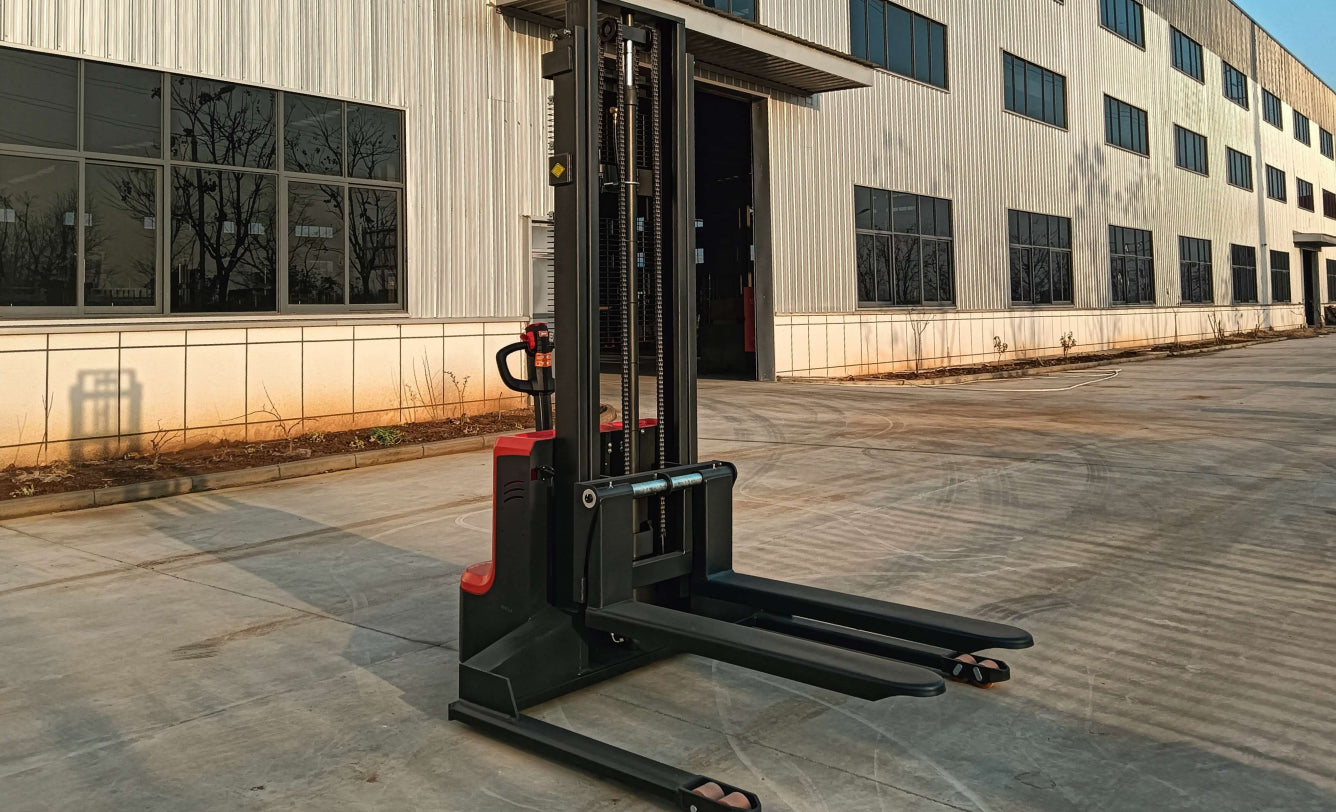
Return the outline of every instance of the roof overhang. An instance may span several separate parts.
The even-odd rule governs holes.
[[[1319,250],[1330,247],[1336,247],[1336,236],[1319,233],[1310,233],[1294,232],[1294,242],[1297,248],[1306,249]]]
[[[834,91],[870,87],[876,72],[871,66],[848,55],[692,2],[676,0],[633,0],[634,6],[656,14],[683,20],[687,30],[687,50],[695,56],[698,66],[784,92],[805,96]],[[556,28],[561,28],[565,12],[565,0],[494,0],[502,14]]]

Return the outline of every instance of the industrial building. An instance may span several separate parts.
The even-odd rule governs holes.
[[[401,422],[518,404],[492,369],[492,357],[530,318],[550,315],[551,194],[547,184],[550,89],[539,73],[562,0],[0,0],[0,463],[115,453],[146,443],[266,438],[297,420],[305,430]],[[1064,338],[1084,351],[1319,323],[1336,287],[1336,94],[1229,0],[899,0],[641,0],[642,7],[685,19],[696,64],[697,267],[701,374],[760,379],[851,375],[1060,353]]]

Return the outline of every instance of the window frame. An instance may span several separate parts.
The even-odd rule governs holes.
[[[1067,77],[1002,49],[1004,111],[1066,132],[1070,132],[1069,101],[1069,83]],[[1030,115],[1027,110],[1023,111],[1007,106],[1007,79],[1014,77],[1016,64],[1022,66],[1028,91],[1029,66],[1041,71],[1041,85],[1047,85],[1047,79],[1053,76],[1055,89],[1059,78],[1062,84],[1060,97],[1054,96],[1055,104],[1060,101],[1061,123]],[[1013,102],[1019,96],[1013,80],[1011,85]],[[1047,96],[1040,102],[1047,103]],[[1024,96],[1028,101],[1028,93]]]
[[[1296,108],[1292,110],[1294,128],[1293,126],[1295,139],[1306,146],[1312,147],[1311,128],[1311,120]]]
[[[1110,224],[1109,233],[1110,276],[1109,280],[1110,302],[1114,308],[1154,307],[1158,306],[1157,275],[1154,234],[1152,230],[1120,226]],[[1128,258],[1148,261],[1150,266],[1150,286],[1151,298],[1147,300],[1131,301],[1121,300],[1114,296],[1114,280],[1113,265],[1120,257],[1125,263]],[[1126,253],[1113,250],[1116,243],[1114,236],[1115,232],[1133,232],[1144,237],[1149,248],[1146,254]]]
[[[1327,292],[1327,303],[1336,304],[1336,259],[1326,259],[1326,270],[1328,291]]]
[[[857,309],[869,311],[902,311],[916,308],[947,311],[958,309],[959,294],[956,259],[955,205],[953,200],[911,192],[888,190],[855,183],[853,199],[855,216],[854,231],[854,273],[852,278]],[[876,240],[886,239],[888,247],[888,278],[892,301],[864,300],[859,291],[860,279],[858,249],[859,237],[869,236]],[[915,220],[920,218],[924,201],[945,202],[949,213],[949,237],[921,233],[921,219],[913,232],[896,230],[894,204],[897,196],[915,198]],[[927,241],[949,245],[951,253],[951,301],[924,301],[923,245]],[[895,242],[897,238],[913,238],[917,240],[917,252],[919,271],[919,302],[901,304],[894,301],[897,288],[894,264]],[[888,194],[888,229],[877,228],[875,222],[870,229],[858,225],[858,205],[859,191]],[[938,273],[938,294],[942,290]]]
[[[1268,260],[1268,268],[1270,275],[1270,304],[1293,304],[1292,273],[1292,259],[1291,252],[1270,250]],[[1275,283],[1278,278],[1285,278],[1285,299],[1277,298],[1276,291],[1279,286]],[[1282,255],[1285,259],[1285,267],[1281,269],[1276,268],[1276,259]]]
[[[1247,74],[1239,70],[1229,63],[1222,60],[1222,93],[1226,99],[1246,110],[1250,110],[1250,80]],[[1241,99],[1231,95],[1230,90],[1235,76],[1242,79],[1242,90]]]
[[[1256,187],[1253,167],[1253,159],[1251,155],[1226,146],[1226,181],[1229,186],[1250,192],[1254,192]],[[1247,168],[1247,186],[1235,182],[1235,167],[1241,165]],[[1242,164],[1235,160],[1236,156],[1247,164]]]
[[[1230,259],[1231,303],[1236,305],[1243,304],[1258,304],[1260,300],[1260,287],[1258,273],[1258,251],[1256,247],[1230,244]],[[1250,280],[1251,298],[1243,298],[1239,296],[1241,271],[1246,271]],[[1239,251],[1249,251],[1251,262],[1239,262]]]
[[[1296,203],[1299,209],[1311,212],[1316,212],[1316,197],[1314,185],[1310,182],[1296,176]],[[1304,192],[1306,187],[1307,193]]]
[[[1262,116],[1264,121],[1279,130],[1284,131],[1284,120],[1283,116],[1284,106],[1280,98],[1263,87],[1262,92]],[[1273,107],[1276,112],[1273,120],[1271,113]]]
[[[1144,158],[1151,158],[1149,116],[1146,110],[1107,94],[1105,94],[1105,117],[1106,129],[1105,136],[1107,145]],[[1128,112],[1132,115],[1132,125],[1136,124],[1136,114],[1140,114],[1140,133],[1145,145],[1145,152],[1139,151],[1133,146],[1128,146],[1112,141],[1111,114],[1111,105],[1118,105],[1128,108]],[[1118,116],[1124,114],[1119,109]],[[1133,135],[1135,140],[1135,131]]]
[[[1180,235],[1178,240],[1180,267],[1180,280],[1179,305],[1216,305],[1214,279],[1213,244],[1211,240],[1184,236]],[[1197,277],[1202,289],[1209,298],[1189,298],[1187,293],[1194,285],[1193,277]],[[1187,259],[1190,254],[1205,248],[1205,259],[1198,257]]]
[[[1322,155],[1330,159],[1336,160],[1336,136],[1319,125],[1319,148]]]
[[[1119,38],[1145,51],[1145,14],[1143,4],[1137,0],[1100,0],[1100,26]],[[1138,38],[1134,39],[1128,34],[1123,33],[1116,28],[1117,23],[1116,16],[1111,25],[1106,18],[1106,11],[1111,11],[1116,6],[1127,8],[1135,7],[1137,12],[1136,19],[1136,31]]]
[[[285,96],[289,91],[237,82],[238,86],[254,87],[274,94],[274,159],[271,169],[175,160],[170,149],[173,109],[171,82],[174,77],[218,81],[212,77],[65,56],[76,63],[76,141],[73,149],[0,143],[0,155],[65,162],[77,165],[79,206],[75,224],[85,220],[89,212],[87,173],[89,165],[155,169],[157,184],[155,302],[154,306],[86,305],[87,265],[86,227],[77,227],[75,283],[75,306],[0,306],[0,327],[8,320],[91,319],[112,316],[156,316],[180,319],[220,319],[291,314],[315,314],[348,315],[407,312],[409,282],[406,245],[407,183],[407,114],[404,108],[318,96],[314,97],[340,103],[343,118],[344,174],[336,176],[290,171],[285,167]],[[174,310],[172,306],[173,193],[172,172],[177,169],[193,169],[271,177],[274,184],[274,253],[274,308],[270,310]],[[346,202],[356,187],[389,190],[396,194],[397,266],[395,303],[352,304],[350,295],[352,259],[348,245],[352,211],[345,205],[344,305],[291,305],[289,286],[289,183],[342,186]],[[85,150],[86,67],[94,63],[130,68],[161,77],[159,152],[156,158]],[[398,125],[399,171],[404,180],[395,182],[351,177],[348,173],[347,116],[350,103],[395,112]]]
[[[1323,208],[1322,215],[1330,219],[1336,219],[1336,193],[1323,188],[1322,193]]]
[[[705,0],[695,0],[693,1],[709,9],[745,20],[752,22],[758,22],[760,15],[760,10],[761,0],[751,0],[752,6],[752,12],[750,16],[733,11],[733,5],[738,0],[715,0],[715,2],[723,2],[727,4],[728,9],[721,9],[716,7]]]
[[[850,55],[869,63],[891,74],[923,86],[948,93],[952,91],[951,74],[951,45],[950,28],[947,24],[890,0],[849,0],[850,26]],[[887,28],[890,17],[887,11],[892,8],[908,15],[910,20],[910,52],[908,58],[911,72],[906,73],[892,66],[890,56],[891,44]],[[885,63],[871,57],[869,50],[871,27],[868,22],[872,15],[868,12],[874,2],[879,5],[882,30],[881,39],[886,55]],[[929,47],[928,80],[917,77],[918,50],[917,33],[919,20],[926,22]],[[933,25],[941,29],[942,60],[942,84],[931,81],[933,70],[931,52],[931,46],[934,32]],[[862,6],[865,38],[860,55],[853,42],[853,7],[856,2]]]
[[[1209,141],[1206,136],[1176,124],[1174,128],[1175,144],[1175,163],[1176,167],[1203,177],[1210,177]],[[1198,153],[1200,158],[1201,169],[1186,164],[1189,144],[1199,147]]]
[[[1008,295],[1011,309],[1040,308],[1069,308],[1075,306],[1074,236],[1072,218],[1060,215],[1053,215],[1008,208]],[[1011,264],[1011,253],[1018,250],[1029,252],[1041,251],[1047,254],[1050,284],[1050,291],[1056,290],[1053,271],[1053,256],[1063,254],[1067,256],[1067,288],[1070,298],[1059,300],[1055,295],[1050,302],[1036,302],[1033,293],[1033,275],[1030,280],[1031,297],[1027,300],[1014,298],[1015,283],[1014,278],[1015,268]],[[1035,217],[1066,223],[1067,246],[1037,245],[1033,239],[1029,242],[1013,242],[1011,222],[1021,217],[1032,223]]]
[[[1201,85],[1205,85],[1205,65],[1204,50],[1201,43],[1186,34],[1176,27],[1171,26],[1170,46],[1171,50],[1171,64],[1174,69],[1194,80]],[[1195,54],[1195,73],[1190,70],[1191,65],[1179,65],[1180,58],[1184,52],[1188,54]]]
[[[1267,199],[1282,203],[1288,203],[1288,176],[1284,171],[1271,165],[1265,165],[1265,192]],[[1279,194],[1275,194],[1278,186]]]

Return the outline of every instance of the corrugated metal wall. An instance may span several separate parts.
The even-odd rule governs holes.
[[[1260,246],[1259,209],[1266,211],[1268,249],[1293,250],[1292,231],[1336,231],[1331,220],[1296,209],[1293,185],[1296,174],[1323,189],[1336,189],[1336,163],[1319,155],[1315,126],[1311,148],[1294,141],[1288,102],[1283,132],[1256,122],[1261,110],[1255,85],[1252,111],[1245,111],[1222,96],[1220,56],[1207,52],[1204,86],[1170,67],[1170,24],[1148,11],[1144,51],[1099,27],[1099,1],[969,3],[946,0],[902,0],[902,4],[948,25],[951,51],[949,93],[883,72],[872,89],[772,104],[770,128],[775,234],[776,311],[783,313],[849,312],[855,310],[853,186],[863,185],[948,198],[954,202],[959,307],[968,311],[1010,308],[1006,213],[1010,208],[1072,217],[1077,307],[1109,306],[1108,225],[1115,224],[1155,231],[1158,297],[1162,305],[1178,304],[1178,236],[1213,240],[1217,300],[1227,304],[1230,295],[1229,244]],[[1068,77],[1069,132],[1005,112],[1001,63],[1003,49]],[[761,7],[763,24],[794,27],[794,32],[834,47],[847,47],[847,0],[770,0]],[[1230,3],[1170,2],[1180,26],[1203,41],[1227,36],[1230,63],[1246,71],[1251,63],[1248,19]],[[1105,145],[1104,94],[1148,110],[1152,153],[1149,159]],[[1284,169],[1290,177],[1290,203],[1279,205],[1225,183],[1225,146],[1255,156],[1254,176],[1260,188],[1266,163]],[[1336,113],[1336,97],[1282,50],[1270,56],[1262,34],[1262,60],[1286,64],[1259,71],[1284,71],[1301,90],[1300,109],[1316,120],[1316,104],[1304,110],[1305,99],[1325,94],[1322,109]],[[1211,176],[1206,178],[1175,168],[1173,130],[1175,123],[1209,138]],[[1267,87],[1283,94],[1283,81]],[[1303,292],[1296,270],[1294,291]]]
[[[410,315],[422,317],[519,316],[529,310],[524,215],[543,217],[552,209],[542,170],[547,83],[540,79],[539,58],[548,45],[537,27],[505,21],[485,0],[0,0],[0,43],[393,106],[407,109],[407,285]]]

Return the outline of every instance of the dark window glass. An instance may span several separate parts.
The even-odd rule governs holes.
[[[1245,74],[1227,63],[1223,63],[1223,91],[1226,98],[1246,109],[1250,109],[1248,78]]]
[[[89,307],[157,307],[159,226],[159,171],[154,168],[90,164],[86,165],[85,268],[85,305]]]
[[[74,162],[0,155],[0,307],[71,307],[77,305],[77,236],[75,226],[79,192],[78,164]]]
[[[260,312],[275,310],[275,277],[276,261],[274,177],[249,173],[178,167],[172,173],[172,233],[171,306],[175,312]]]
[[[89,62],[85,64],[84,121],[84,150],[142,157],[160,158],[162,154],[162,74],[154,72],[99,63]]]
[[[1172,63],[1174,67],[1198,81],[1204,83],[1203,52],[1200,44],[1177,29],[1171,27],[1171,39]]]
[[[396,182],[402,181],[402,137],[401,128],[402,116],[398,111],[362,105],[347,104],[347,145],[349,173],[350,177]]]
[[[1290,256],[1288,252],[1270,251],[1270,259],[1272,294],[1272,301],[1278,303],[1290,303],[1292,299],[1291,286],[1291,277]]]
[[[1309,119],[1297,110],[1293,110],[1294,124],[1294,132],[1295,138],[1303,144],[1311,146],[1311,132]]]
[[[1146,111],[1106,95],[1105,99],[1106,113],[1106,143],[1144,155],[1149,156],[1148,124]]]
[[[1252,162],[1251,156],[1237,151],[1227,147],[1227,183],[1250,191],[1254,189]]]
[[[1185,303],[1207,304],[1214,303],[1212,245],[1209,240],[1179,237],[1180,263],[1180,300]]]
[[[1176,166],[1204,175],[1209,175],[1208,143],[1206,137],[1175,125],[1175,146]]]
[[[1287,177],[1285,173],[1277,168],[1267,165],[1265,169],[1266,171],[1266,193],[1269,198],[1282,202],[1286,202],[1288,198],[1287,191]]]
[[[867,23],[867,8],[868,0],[850,0],[850,22],[851,44],[851,55],[861,59],[867,59],[868,28]]]
[[[1326,260],[1327,286],[1327,301],[1336,303],[1336,260]]]
[[[1236,245],[1231,245],[1231,264],[1233,288],[1233,302],[1238,303],[1258,303],[1258,285],[1256,249],[1251,247]]]
[[[1134,0],[1101,0],[1101,25],[1136,45],[1144,47],[1143,12],[1142,5]]]
[[[171,157],[175,160],[243,167],[271,169],[275,164],[275,95],[273,91],[242,85],[193,77],[173,76],[171,80],[172,98]]]
[[[1319,135],[1320,149],[1322,156],[1330,158],[1336,158],[1336,150],[1333,143],[1333,134],[1323,128],[1319,128]]]
[[[923,196],[856,187],[857,224],[858,294],[860,303],[867,305],[944,305],[954,302],[954,261],[950,201]],[[884,218],[878,216],[879,200],[886,200],[889,210]],[[863,216],[861,207],[870,204],[872,216]]]
[[[946,27],[942,24],[885,0],[851,0],[850,11],[851,53],[883,66],[894,73],[942,88],[948,87],[948,47]]]
[[[1264,120],[1279,129],[1283,129],[1282,110],[1282,104],[1279,98],[1263,88],[1263,112]]]
[[[4,83],[0,96],[0,143],[72,149],[77,147],[78,60],[28,51],[0,48],[0,82]]]
[[[1153,236],[1150,231],[1114,226],[1110,226],[1112,293],[1114,304],[1155,304]]]
[[[346,299],[345,216],[344,186],[322,184],[290,183],[288,197],[288,280],[289,302],[294,305],[343,305]]]
[[[1323,199],[1323,215],[1329,218],[1336,219],[1336,193],[1324,190],[1322,195]]]
[[[337,101],[293,94],[285,94],[284,167],[287,171],[329,175],[343,175],[343,104]]]
[[[887,55],[885,64],[892,72],[905,76],[914,76],[914,56],[913,13],[901,7],[883,4],[878,0],[869,0],[870,4],[874,3],[883,6],[884,22],[884,39]]]
[[[756,20],[756,0],[694,0],[704,5],[739,17],[751,20]]]
[[[1312,184],[1305,180],[1296,178],[1296,189],[1297,201],[1299,208],[1309,211],[1315,211],[1315,201],[1314,188]]]
[[[349,230],[350,260],[350,287],[351,301],[356,304],[394,304],[399,302],[400,276],[399,233],[399,196],[398,191],[355,187],[349,190],[351,212]]]
[[[1009,228],[1009,243],[1012,302],[1016,304],[1072,304],[1072,265],[1071,222],[1069,218],[1012,210],[1008,212]]]
[[[1066,128],[1066,90],[1064,77],[1046,69],[1004,52],[1003,59],[1005,94],[1004,103],[1007,109],[1033,119]]]

